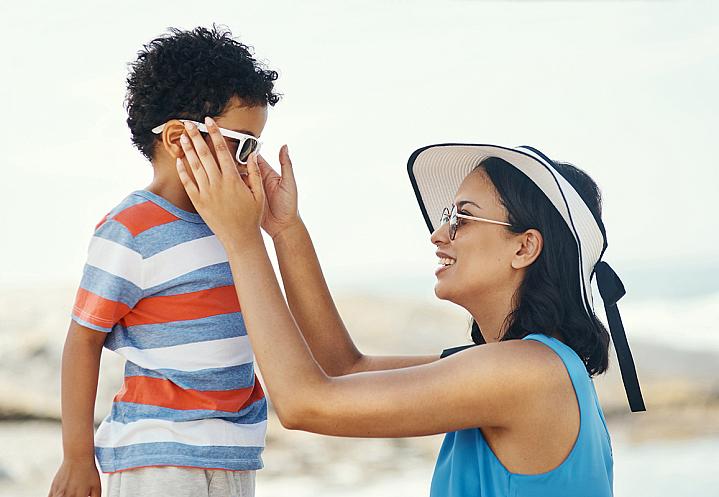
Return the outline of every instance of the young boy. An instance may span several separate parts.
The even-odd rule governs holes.
[[[184,156],[180,142],[186,120],[201,122],[210,115],[223,130],[229,149],[237,154],[240,170],[248,153],[255,149],[267,118],[267,107],[280,99],[273,91],[277,73],[263,68],[228,31],[213,29],[176,30],[147,44],[132,65],[127,82],[127,120],[134,144],[153,165],[154,177],[150,186],[130,194],[104,217],[96,227],[73,310],[62,362],[62,414],[64,459],[53,481],[50,496],[100,496],[100,481],[95,456],[103,473],[108,473],[108,496],[253,496],[255,471],[261,468],[267,417],[266,399],[253,370],[253,358],[224,249],[193,207],[177,175],[175,161]],[[93,439],[93,414],[102,346],[126,358],[124,384]]]

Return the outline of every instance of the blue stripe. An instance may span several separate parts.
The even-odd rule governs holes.
[[[150,288],[146,290],[148,295],[159,296],[177,295],[224,286],[233,285],[233,281],[230,267],[228,262],[222,262],[194,270]]]
[[[144,419],[158,419],[178,422],[191,421],[214,418],[218,418],[234,424],[254,424],[267,420],[267,401],[264,397],[237,412],[232,412],[208,410],[180,410],[143,404],[120,402],[113,403],[109,419],[113,421],[125,424]]]
[[[136,240],[144,259],[180,244],[197,239],[213,235],[213,233],[206,224],[193,224],[181,219],[150,228],[137,235]]]
[[[108,219],[94,232],[94,236],[114,242],[139,253],[133,236],[125,225],[113,219]]]
[[[142,289],[129,281],[125,279],[93,266],[85,264],[82,278],[80,283],[80,287],[104,298],[110,300],[123,303],[131,308],[142,298],[143,294]],[[92,308],[87,310],[92,313]]]
[[[197,446],[170,442],[145,443],[113,448],[107,448],[95,447],[95,453],[101,468],[102,472],[113,472],[140,466],[167,465],[200,467],[209,469],[246,470],[257,470],[263,467],[261,456],[263,447]]]
[[[110,333],[113,330],[110,328],[102,327],[88,322],[83,320],[78,317],[73,313],[70,318],[80,325],[100,332]],[[107,336],[106,339],[107,341]]]
[[[126,196],[123,200],[110,211],[108,218],[112,218],[116,216],[120,213],[128,208],[141,203],[148,201],[147,200],[139,196],[132,194]]]
[[[170,369],[149,370],[136,365],[130,361],[126,361],[125,370],[125,376],[142,376],[169,380],[183,389],[188,390],[211,391],[232,390],[252,387],[255,381],[254,366],[252,362],[235,366],[219,368],[211,368],[194,371],[182,371]]]
[[[206,317],[194,320],[176,321],[166,323],[138,325],[133,326],[114,334],[106,340],[105,347],[111,350],[127,346],[142,349],[147,349],[171,346],[237,337],[247,335],[244,321],[241,313],[230,313]]]

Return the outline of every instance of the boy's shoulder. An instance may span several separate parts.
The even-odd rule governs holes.
[[[131,238],[135,239],[148,230],[181,219],[159,203],[158,203],[149,192],[138,190],[129,194],[100,220],[95,227],[96,232],[108,230],[112,226],[119,228]]]
[[[128,195],[105,215],[95,227],[94,238],[101,238],[124,246],[147,257],[180,243],[211,235],[212,233],[204,222],[199,214],[181,210],[162,197],[146,190],[137,190]]]

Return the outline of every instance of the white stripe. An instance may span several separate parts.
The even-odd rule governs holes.
[[[93,235],[88,250],[87,264],[96,267],[113,275],[124,279],[142,288],[142,270],[143,260],[141,254],[116,242]]]
[[[214,234],[179,244],[145,259],[139,253],[116,242],[96,236],[92,237],[88,251],[87,264],[129,281],[144,290],[151,288],[188,273],[209,266],[228,261],[227,255],[222,245]]]
[[[157,419],[145,419],[125,424],[114,421],[105,420],[98,429],[95,436],[95,446],[108,448],[125,446],[144,443],[173,442],[197,446],[221,446],[264,447],[267,421],[251,424],[234,423],[215,418],[179,422]]]
[[[220,368],[240,365],[253,362],[253,355],[248,336],[244,335],[237,337],[191,343],[172,346],[146,349],[140,349],[133,347],[122,347],[114,350],[131,362],[143,368],[152,370],[169,369],[184,371],[194,371],[211,368]]]
[[[143,275],[141,288],[146,289],[161,284],[195,270],[215,264],[227,262],[227,256],[223,247],[214,234],[179,244],[145,259],[143,263]]]

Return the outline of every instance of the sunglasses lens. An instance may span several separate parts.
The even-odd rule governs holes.
[[[454,205],[450,213],[449,222],[449,232],[450,240],[454,240],[456,233],[458,225],[457,211]]]
[[[252,152],[253,152],[257,149],[258,141],[253,138],[247,138],[243,143],[240,150],[238,152],[238,158],[241,163],[246,163],[248,159]]]

